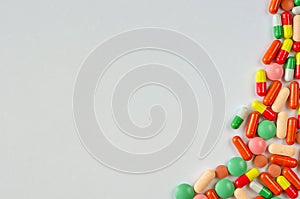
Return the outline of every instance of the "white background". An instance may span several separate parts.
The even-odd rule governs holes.
[[[241,104],[249,105],[254,98],[255,70],[263,66],[260,60],[265,50],[272,41],[271,24],[272,17],[267,13],[268,1],[263,0],[247,1],[234,0],[230,1],[214,1],[192,0],[185,1],[171,0],[91,1],[57,0],[49,1],[27,0],[10,1],[0,0],[0,87],[1,93],[0,102],[0,198],[12,199],[21,198],[36,199],[40,198],[107,199],[130,198],[134,199],[171,198],[175,187],[182,182],[193,183],[205,169],[214,168],[219,164],[224,164],[229,159],[237,154],[231,144],[230,138],[237,132],[229,129],[229,123]],[[225,127],[221,138],[213,152],[204,161],[197,158],[197,144],[202,139],[198,137],[193,145],[181,159],[166,169],[153,173],[142,175],[134,175],[116,172],[104,166],[91,157],[81,144],[74,125],[72,106],[72,95],[74,83],[81,64],[91,50],[104,40],[120,32],[140,27],[160,27],[178,31],[192,38],[203,46],[221,74],[226,94],[226,110]]]

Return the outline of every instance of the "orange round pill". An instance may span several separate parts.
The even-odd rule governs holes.
[[[267,170],[270,175],[275,178],[276,177],[280,176],[281,172],[281,167],[275,164],[271,164],[268,168],[268,170]]]
[[[296,135],[296,141],[299,145],[300,143],[300,131],[298,131],[298,133]]]
[[[288,11],[292,10],[292,9],[294,6],[294,0],[282,0],[281,3],[281,8],[286,11]]]
[[[228,176],[228,170],[226,166],[224,165],[221,165],[217,166],[215,170],[216,176],[218,178],[224,178]]]
[[[261,168],[265,167],[268,163],[268,158],[266,156],[262,155],[259,155],[255,157],[253,161],[253,163],[256,167]]]

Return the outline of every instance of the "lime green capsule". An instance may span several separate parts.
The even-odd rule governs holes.
[[[300,0],[294,0],[295,7],[296,6],[300,6]]]
[[[248,116],[250,111],[249,110],[247,107],[242,107],[239,112],[238,112],[234,118],[231,123],[231,127],[234,129],[238,129],[243,122]]]
[[[272,198],[273,195],[271,191],[266,187],[257,182],[253,181],[254,182],[251,182],[249,186],[250,186],[251,189],[257,193],[265,198],[269,199]]]
[[[279,39],[283,38],[283,29],[282,22],[280,14],[277,14],[273,15],[273,31],[274,37],[277,39]]]

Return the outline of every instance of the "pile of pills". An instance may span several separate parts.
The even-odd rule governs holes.
[[[261,60],[267,67],[256,71],[256,94],[260,99],[252,102],[252,108],[243,106],[235,116],[231,123],[232,129],[241,129],[242,122],[246,123],[244,131],[245,133],[241,135],[237,135],[232,138],[232,143],[238,152],[240,156],[231,158],[226,165],[219,165],[213,170],[206,170],[193,186],[186,184],[180,184],[175,191],[175,195],[176,199],[208,199],[229,198],[233,196],[238,199],[250,199],[248,189],[252,190],[257,195],[256,199],[265,198],[299,198],[298,193],[300,189],[300,180],[298,175],[300,167],[300,153],[297,149],[300,143],[300,132],[296,132],[300,125],[300,114],[299,97],[300,93],[298,79],[300,79],[300,0],[270,0],[269,11],[273,16],[273,33],[275,38]],[[247,161],[252,161],[253,168],[248,168]],[[278,13],[280,6],[282,10],[281,14]],[[212,183],[217,180],[215,184]]]

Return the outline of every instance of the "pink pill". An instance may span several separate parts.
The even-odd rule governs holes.
[[[280,65],[276,63],[272,63],[272,64],[266,66],[266,70],[267,78],[271,80],[280,80],[283,75],[284,71],[283,70],[283,66]]]
[[[196,195],[193,199],[208,199],[207,196],[206,196],[202,194],[200,194]]]
[[[250,150],[253,154],[258,155],[259,155],[265,152],[267,147],[266,141],[263,139],[259,137],[256,137],[252,139],[251,138],[248,144]]]

